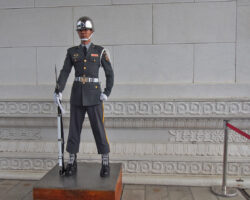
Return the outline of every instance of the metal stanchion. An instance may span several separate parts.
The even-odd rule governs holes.
[[[224,120],[224,147],[223,164],[223,175],[222,186],[212,186],[211,189],[212,192],[217,195],[225,197],[232,197],[237,195],[237,190],[233,188],[228,188],[227,185],[227,170],[228,168],[227,163],[228,145],[228,130],[227,126],[228,120]]]

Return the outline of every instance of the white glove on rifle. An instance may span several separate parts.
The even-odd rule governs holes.
[[[62,94],[60,91],[57,95],[57,93],[54,93],[54,101],[56,105],[60,107],[62,113],[63,113],[64,115],[65,111],[62,106],[60,102],[62,99]]]
[[[107,94],[101,93],[100,98],[101,101],[107,101],[108,97],[105,95]]]
[[[58,101],[59,103],[62,99],[62,94],[60,91],[57,95],[57,93],[54,93],[54,101],[57,106],[59,106]],[[60,100],[60,101],[59,102],[59,100]]]

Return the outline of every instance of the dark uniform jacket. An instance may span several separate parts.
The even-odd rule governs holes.
[[[83,77],[83,76],[91,78],[99,78],[99,69],[101,65],[104,69],[106,80],[106,87],[103,92],[108,96],[110,95],[113,85],[114,79],[114,75],[109,58],[103,47],[91,43],[85,58],[83,48],[81,45],[72,47],[67,50],[67,53],[62,70],[61,69],[60,74],[58,80],[59,92],[62,92],[64,90],[66,82],[73,66],[75,70],[75,77]],[[102,91],[99,83],[88,82],[84,83],[78,81],[74,81],[71,92],[70,103],[74,105],[80,105],[87,106],[96,105],[101,103],[100,96]]]

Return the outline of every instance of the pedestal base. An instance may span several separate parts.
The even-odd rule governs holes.
[[[64,200],[68,199],[73,200],[83,199],[88,200],[120,200],[122,191],[122,168],[121,164],[110,164],[110,176],[105,178],[100,177],[100,173],[101,163],[78,163],[78,167],[76,175],[68,177],[62,176],[59,175],[59,169],[58,164],[52,169],[34,186],[33,191],[33,196],[34,200]]]

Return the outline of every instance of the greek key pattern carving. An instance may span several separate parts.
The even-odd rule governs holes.
[[[140,161],[136,160],[130,161],[131,160],[124,161],[120,160],[123,164],[123,172],[128,173],[137,174],[135,173],[144,174],[174,174],[178,175],[182,174],[197,175],[217,175],[222,174],[222,170],[223,168],[222,163],[218,162],[193,162],[173,161],[169,162],[163,161],[150,161],[146,160]],[[39,170],[48,171],[57,164],[57,159],[34,159],[26,158],[28,159],[16,158],[0,158],[0,170],[30,170],[34,171]],[[250,164],[246,162],[229,162],[228,165],[229,166],[228,171],[228,175],[237,175],[244,176],[242,175],[250,176]]]
[[[49,170],[57,164],[57,160],[51,159],[32,159],[26,158],[28,159],[16,158],[0,158],[0,169],[3,170],[9,170],[7,169],[16,170],[21,170],[19,169],[26,170]]]
[[[55,103],[47,102],[0,102],[0,114],[10,115],[17,114],[24,114],[22,115],[29,114],[55,114],[56,112],[56,106],[53,104]]]
[[[109,101],[105,102],[105,114],[108,116],[154,116],[168,117],[195,116],[222,116],[226,115],[233,116],[250,116],[250,102],[248,101],[193,101],[188,101]],[[53,102],[43,101],[38,102],[34,101],[26,102],[28,101],[20,101],[16,102],[12,101],[2,101],[0,104],[0,115],[35,115],[33,114],[40,115],[56,114],[56,107]],[[63,104],[68,113],[70,106],[68,101]]]
[[[39,129],[21,128],[0,128],[0,139],[6,139],[23,140],[37,140],[41,139],[41,135],[40,134],[41,130]]]
[[[232,115],[250,115],[250,102],[230,102],[228,101],[222,102],[213,101],[215,102],[201,101],[202,102],[194,101],[188,101],[184,102],[180,101],[157,101],[147,102],[141,101],[135,102],[121,102],[123,101],[117,102],[109,102],[109,101],[105,103],[105,112],[107,115],[130,116],[212,116],[217,115],[215,116]]]
[[[138,161],[135,160],[131,161],[125,161],[123,162],[124,166],[124,173],[129,173],[162,174],[178,174],[201,175],[217,175],[222,174],[223,170],[223,165],[222,163],[214,162],[191,162],[173,161],[169,162],[155,161]],[[245,162],[241,163],[235,162],[229,162],[228,165],[228,174],[231,175],[241,175],[241,176],[245,175],[249,176],[250,174],[250,163]]]

